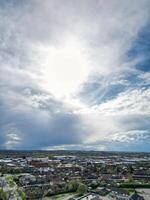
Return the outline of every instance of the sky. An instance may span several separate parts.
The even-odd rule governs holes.
[[[88,150],[111,151],[146,151],[150,152],[150,11],[150,0],[75,0],[0,0],[0,149],[29,150],[37,149],[44,150]]]

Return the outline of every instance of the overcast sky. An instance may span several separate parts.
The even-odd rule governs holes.
[[[135,151],[150,151],[150,11],[150,0],[98,0],[0,0],[0,149],[65,149],[96,150]]]

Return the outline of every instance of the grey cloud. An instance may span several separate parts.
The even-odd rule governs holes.
[[[82,128],[79,118],[64,107],[63,107],[61,103],[55,101],[49,97],[45,101],[44,96],[38,96],[38,94],[34,95],[31,94],[30,96],[25,96],[21,99],[19,98],[13,99],[9,96],[5,95],[5,100],[1,103],[1,107],[0,109],[3,116],[0,121],[1,127],[1,148],[5,146],[5,148],[11,147],[12,148],[30,148],[28,149],[43,148],[48,145],[65,144],[72,144],[81,142]],[[17,139],[9,143],[9,139],[11,136],[15,136]],[[28,104],[29,99],[33,102]],[[33,105],[36,104],[36,106]]]

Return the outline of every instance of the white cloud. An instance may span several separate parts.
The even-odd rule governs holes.
[[[146,139],[146,137],[150,136],[149,124],[150,108],[149,104],[150,100],[150,89],[140,88],[142,89],[136,89],[128,90],[119,94],[116,98],[108,100],[109,101],[99,104],[101,105],[96,105],[89,108],[88,106],[80,109],[77,112],[79,115],[83,124],[89,131],[89,133],[86,138],[83,136],[82,140],[84,144],[88,145],[89,144],[95,144],[103,142],[113,141],[124,142],[129,142],[135,141],[136,136],[136,142],[142,139]],[[144,130],[142,129],[147,128]]]
[[[146,73],[141,73],[139,74],[139,78],[143,79],[142,80],[142,83],[141,84],[149,85],[150,81],[150,72],[144,72]]]
[[[141,142],[142,140],[149,139],[150,135],[149,131],[147,130],[132,130],[130,131],[117,133],[113,134],[112,139],[111,137],[111,141],[118,142],[128,143],[132,143]]]
[[[104,151],[108,150],[106,146],[101,144],[97,145],[85,145],[87,146],[80,144],[82,145],[78,144],[75,144],[77,145],[62,145],[47,147],[43,148],[43,150],[77,150],[75,149],[87,151],[93,150],[98,151]]]
[[[6,138],[6,142],[5,142],[3,147],[7,149],[13,149],[18,148],[16,147],[22,143],[22,135],[18,129],[14,124],[10,123],[11,124],[3,125],[2,130],[3,130],[3,134],[4,134]]]
[[[118,114],[127,115],[136,115],[134,114],[140,115],[144,114],[149,115],[150,113],[150,104],[149,106],[150,98],[150,89],[140,88],[141,89],[128,90],[124,92],[119,94],[116,98],[100,105],[101,106],[96,106],[96,108],[100,113],[108,115],[114,115]]]

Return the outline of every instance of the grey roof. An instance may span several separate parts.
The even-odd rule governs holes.
[[[133,193],[135,194],[131,195],[130,200],[144,200],[144,198],[138,194],[137,193]]]

